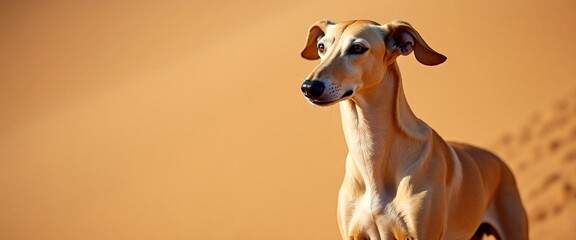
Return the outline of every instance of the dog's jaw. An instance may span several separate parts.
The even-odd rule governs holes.
[[[325,107],[333,105],[337,103],[351,99],[354,93],[354,91],[352,90],[348,90],[339,98],[335,100],[331,101],[319,101],[308,98],[306,99],[312,104],[318,106]]]

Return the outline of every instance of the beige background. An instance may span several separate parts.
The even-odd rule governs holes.
[[[446,138],[487,146],[495,142],[506,132],[514,130],[535,112],[544,109],[576,89],[576,4],[572,1],[421,1],[145,1],[0,1],[0,239],[338,239],[335,206],[346,151],[337,107],[321,108],[307,104],[298,87],[316,63],[299,58],[309,24],[326,17],[335,21],[363,18],[384,23],[398,18],[412,23],[431,46],[448,57],[447,63],[434,67],[419,65],[412,56],[399,59],[408,100],[416,114]]]

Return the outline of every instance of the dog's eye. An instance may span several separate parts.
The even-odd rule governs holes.
[[[348,54],[361,54],[367,51],[368,49],[368,48],[360,44],[353,44],[348,50]]]
[[[318,44],[318,48],[317,46],[319,52],[322,53],[326,52],[325,51],[325,45],[322,43]]]

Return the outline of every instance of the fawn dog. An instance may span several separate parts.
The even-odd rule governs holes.
[[[344,134],[349,151],[346,159],[345,174],[338,196],[338,223],[342,238],[347,240],[462,239],[480,239],[485,234],[508,240],[528,238],[528,221],[512,172],[500,159],[490,152],[470,145],[446,142],[428,125],[416,117],[410,108],[404,95],[399,68],[396,62],[398,56],[413,53],[420,63],[431,66],[443,63],[447,58],[429,47],[417,31],[407,22],[395,21],[382,25],[372,21],[362,20],[349,21],[336,24],[328,20],[321,20],[311,25],[301,57],[311,60],[321,59],[320,63],[308,76],[300,88],[308,101],[315,105],[326,106],[339,103]]]

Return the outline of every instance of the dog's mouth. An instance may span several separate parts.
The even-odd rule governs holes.
[[[331,101],[321,101],[313,99],[308,99],[311,103],[320,106],[327,106],[332,105],[340,101],[345,100],[349,98],[354,94],[354,90],[347,90],[341,97],[335,100]]]

